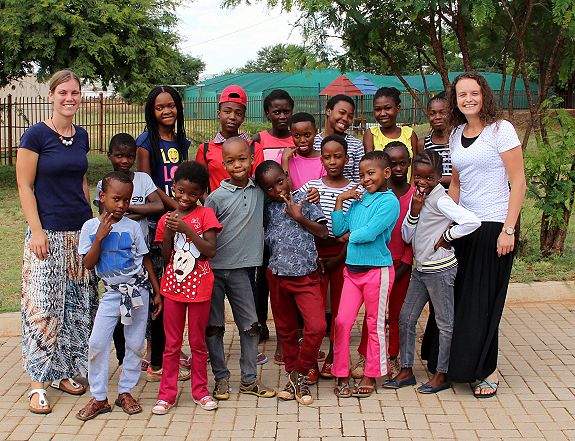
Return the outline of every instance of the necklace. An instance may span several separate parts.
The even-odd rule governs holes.
[[[60,134],[53,121],[53,117],[51,117],[50,120],[53,127],[56,132],[59,136],[59,139],[64,146],[69,147],[73,144],[74,140],[74,131],[73,126],[71,123],[70,130],[71,136],[69,137],[64,137],[64,135]]]

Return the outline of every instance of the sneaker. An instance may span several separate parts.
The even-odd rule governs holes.
[[[395,378],[399,373],[401,369],[400,360],[399,356],[398,356],[393,359],[389,358],[389,371],[388,375],[390,379]]]
[[[260,352],[257,354],[256,361],[256,365],[262,365],[268,362],[269,360],[267,356],[264,353]]]
[[[213,398],[220,400],[228,400],[230,395],[229,381],[227,378],[217,380],[213,392]]]
[[[289,379],[286,385],[283,390],[282,390],[277,393],[277,397],[282,400],[285,401],[293,400],[295,397],[295,392],[293,387]]]
[[[214,410],[218,408],[218,402],[212,396],[208,395],[199,400],[193,400],[196,404],[200,406],[203,410],[210,411]]]
[[[353,366],[351,370],[351,377],[355,379],[361,379],[364,375],[365,361],[365,357],[361,355],[360,355],[359,359]]]
[[[163,369],[161,368],[157,370],[155,370],[150,366],[149,366],[146,371],[146,380],[149,382],[160,382],[161,380]]]
[[[156,403],[152,409],[152,413],[156,415],[163,415],[167,414],[173,405],[163,400],[157,400]]]
[[[276,391],[266,386],[258,379],[254,382],[252,384],[246,385],[241,384],[239,391],[240,393],[249,394],[264,398],[270,398],[276,396]]]
[[[309,385],[313,385],[317,383],[320,375],[319,371],[317,368],[313,368],[308,371],[307,378],[307,384]]]
[[[296,371],[292,371],[288,377],[291,384],[294,390],[294,396],[298,403],[305,405],[309,405],[313,403],[313,397],[312,397],[308,386],[306,377],[300,373]]]

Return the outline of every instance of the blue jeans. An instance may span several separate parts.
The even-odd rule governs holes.
[[[242,384],[247,385],[256,381],[257,375],[256,357],[258,352],[259,326],[254,300],[253,292],[247,268],[238,269],[213,269],[214,279],[209,320],[206,332],[206,341],[213,373],[216,380],[229,379],[230,373],[226,364],[223,338],[225,330],[224,297],[227,295],[232,311],[233,316],[240,335],[240,360],[241,380]]]
[[[107,291],[103,296],[99,305],[89,342],[88,378],[92,396],[99,401],[106,399],[108,390],[108,371],[112,336],[116,325],[120,319],[120,306],[121,294],[116,291]],[[130,393],[132,389],[138,382],[141,371],[141,359],[144,354],[144,343],[148,318],[149,293],[146,289],[140,288],[144,305],[131,310],[132,318],[132,324],[124,325],[125,353],[122,370],[118,385],[118,393]]]
[[[401,368],[413,368],[416,331],[417,322],[426,303],[430,301],[433,306],[439,331],[439,350],[437,364],[437,373],[447,373],[448,369],[454,318],[454,299],[453,290],[457,267],[437,273],[424,273],[414,269],[412,274],[405,300],[399,317],[400,329]]]

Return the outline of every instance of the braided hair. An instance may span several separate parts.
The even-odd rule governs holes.
[[[416,155],[413,159],[413,166],[420,164],[424,165],[431,166],[436,173],[440,176],[442,176],[443,170],[443,159],[439,153],[431,149],[427,149],[422,152]]]
[[[186,137],[184,125],[184,113],[182,99],[178,92],[173,88],[169,86],[158,86],[151,90],[148,96],[145,106],[145,112],[146,128],[151,144],[151,149],[150,162],[152,177],[157,178],[155,175],[157,173],[158,165],[162,163],[162,159],[160,145],[160,139],[158,129],[158,124],[154,110],[156,97],[162,93],[169,93],[173,99],[176,106],[177,113],[175,130],[176,138],[176,143],[179,156],[182,160],[187,160],[188,156],[188,149],[186,145]]]

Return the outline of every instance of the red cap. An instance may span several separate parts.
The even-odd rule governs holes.
[[[240,86],[236,85],[230,85],[223,90],[219,101],[220,104],[226,102],[233,102],[241,104],[245,106],[247,105],[247,96],[244,90]]]

